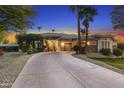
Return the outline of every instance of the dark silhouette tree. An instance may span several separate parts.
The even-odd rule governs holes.
[[[114,5],[113,11],[112,9],[111,15],[113,27],[115,29],[124,29],[124,5],[116,5],[115,7]]]
[[[31,6],[27,6],[19,5],[21,6],[12,5],[14,6],[8,5],[3,5],[1,6],[0,7],[0,31],[4,31],[11,30],[19,29],[23,30],[32,25],[32,17],[34,17],[36,13],[32,8]]]
[[[85,6],[83,10],[83,13],[81,13],[81,18],[83,21],[82,25],[83,24],[85,28],[86,39],[85,42],[85,54],[87,52],[88,38],[89,26],[89,22],[92,22],[95,15],[96,16],[98,14],[96,9],[94,7],[90,6]]]
[[[89,21],[93,21],[93,17],[98,14],[97,13],[96,9],[90,6],[86,5],[71,5],[70,7],[73,12],[76,11],[77,15],[77,22],[78,36],[78,44],[80,48],[81,46],[81,35],[80,31],[81,33],[80,23],[83,19],[83,25],[85,25],[85,29],[86,37],[85,49],[86,49],[88,40],[88,35]]]
[[[37,26],[39,33],[41,31],[42,27],[40,26],[38,28]]]
[[[52,32],[55,32],[55,29],[52,29]]]
[[[83,5],[72,5],[71,4],[70,9],[73,13],[75,11],[77,15],[77,25],[78,39],[78,46],[81,47],[81,41],[80,28],[80,23],[83,11],[84,7]]]

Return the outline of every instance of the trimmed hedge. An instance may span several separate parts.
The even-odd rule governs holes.
[[[121,49],[117,48],[113,50],[113,55],[118,56],[122,56],[123,52]]]
[[[108,48],[104,48],[100,50],[100,53],[106,56],[109,56],[111,54],[111,50]]]
[[[18,52],[19,51],[19,47],[17,46],[0,46],[0,50],[1,49],[6,52]]]

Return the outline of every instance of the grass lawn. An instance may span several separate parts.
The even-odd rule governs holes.
[[[118,58],[95,58],[93,59],[98,60],[110,65],[120,69],[124,70],[124,59]]]
[[[5,53],[5,55],[0,57],[0,88],[5,87],[3,88],[7,87],[11,87],[18,75],[21,71],[28,59],[31,55],[27,55],[23,53],[15,52],[11,52],[9,53]]]

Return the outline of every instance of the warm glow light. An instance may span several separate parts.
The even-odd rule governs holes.
[[[87,45],[90,45],[90,42],[87,42]]]
[[[64,43],[62,41],[61,46],[64,46]]]
[[[9,33],[8,34],[6,37],[6,40],[10,43],[15,43],[16,42],[16,38],[15,34]]]

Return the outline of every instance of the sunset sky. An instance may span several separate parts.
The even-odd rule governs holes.
[[[76,31],[77,25],[76,17],[76,13],[72,13],[70,10],[69,6],[68,5],[58,6],[51,5],[50,7],[50,5],[46,6],[44,5],[40,5],[42,6],[33,6],[34,10],[35,10],[39,13],[38,14],[35,19],[34,21],[34,25],[33,30],[36,31],[37,31],[36,27],[40,26],[42,27],[42,31],[49,31],[53,28],[57,31],[67,31],[71,32],[72,31]],[[98,13],[98,15],[94,17],[94,22],[90,23],[90,29],[93,31],[103,31],[112,30],[112,27],[111,18],[110,14],[113,8],[113,6],[92,6],[95,7],[97,9]]]

